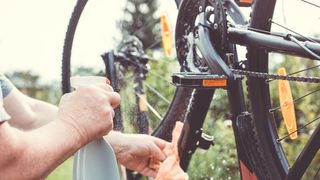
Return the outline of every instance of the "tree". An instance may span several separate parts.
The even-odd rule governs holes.
[[[155,47],[159,47],[159,43],[154,44],[161,39],[160,28],[160,24],[159,18],[156,17],[155,14],[158,4],[157,0],[128,0],[126,6],[124,10],[124,14],[123,19],[120,20],[117,25],[123,34],[123,38],[126,38],[127,35],[133,35],[139,38],[142,42],[145,48],[152,46]]]
[[[27,71],[16,71],[9,73],[4,74],[8,77],[8,78],[20,91],[29,96],[38,99],[55,104],[57,104],[59,101],[61,94],[60,88],[60,84],[54,81],[49,83],[43,84],[39,83],[40,77],[40,76],[29,70],[25,70]]]
[[[43,91],[43,88],[39,86],[39,75],[33,73],[32,71],[28,70],[26,71],[15,71],[11,73],[7,73],[6,75],[12,82],[16,87],[26,94],[32,97],[36,97],[37,93],[38,93],[41,91]]]

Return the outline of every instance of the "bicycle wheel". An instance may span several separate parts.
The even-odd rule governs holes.
[[[266,81],[266,79],[252,77],[248,77],[247,83],[248,87],[248,92],[252,117],[251,124],[248,129],[251,131],[249,139],[253,139],[255,146],[247,149],[251,153],[250,157],[257,173],[258,179],[284,179],[288,173],[290,167],[295,161],[297,157],[302,151],[300,147],[305,145],[305,140],[309,138],[312,131],[314,131],[315,127],[308,129],[308,128],[300,130],[298,140],[290,140],[287,136],[289,133],[284,130],[285,126],[281,114],[280,107],[285,105],[280,105],[279,98],[277,81]],[[248,60],[248,70],[257,72],[274,73],[279,65],[285,67],[290,70],[289,74],[296,74],[298,68],[305,66],[306,68],[300,72],[300,75],[308,76],[312,74],[317,76],[316,62],[305,60],[303,64],[298,61],[292,62],[294,58],[286,56],[279,62],[279,55],[275,53],[271,54],[258,47],[248,46],[248,52],[247,56]],[[275,22],[279,22],[279,14],[273,13],[281,8],[284,13],[286,5],[292,4],[288,2],[272,0],[268,1],[262,0],[256,0],[254,4],[250,27],[267,32],[271,32],[271,27],[278,30],[275,23],[271,23],[270,19],[276,19]],[[297,97],[302,96],[302,92],[296,92],[302,89],[306,90],[313,91],[316,86],[312,85],[303,85],[292,81],[291,85],[295,99],[300,99]],[[309,122],[302,112],[306,111],[307,107],[301,107],[298,102],[294,101],[297,117],[297,122],[300,127]],[[312,177],[317,180],[317,169],[311,169],[315,176],[305,176],[304,178],[309,179]],[[296,174],[290,177],[292,179],[301,179],[301,176]],[[310,6],[301,0],[300,7]],[[284,22],[283,26],[287,26],[285,16],[280,16]],[[315,163],[319,162],[319,158],[315,158]],[[301,169],[293,171],[306,171]],[[317,97],[314,91],[313,95]],[[298,4],[298,2],[293,3]],[[312,111],[317,113],[317,111]]]
[[[169,141],[171,140],[171,133],[176,121],[183,121],[186,119],[200,120],[204,118],[210,103],[214,91],[208,91],[205,93],[200,93],[203,91],[196,91],[190,88],[178,87],[175,91],[174,95],[172,95],[172,99],[169,100],[168,106],[164,116],[160,123],[153,129],[152,135],[156,136]],[[62,81],[63,93],[70,92],[70,82],[69,80],[71,72],[71,53],[73,53],[74,36],[75,37],[80,35],[75,35],[78,23],[83,12],[88,1],[86,0],[78,0],[71,17],[66,35],[63,52],[62,67]],[[109,64],[106,64],[107,73],[112,83],[114,83],[115,90],[121,90],[118,86],[122,84],[116,79],[119,79],[118,72],[118,67],[114,66],[115,64],[110,61],[109,60]],[[163,76],[158,74],[154,78],[153,82],[156,83],[162,79],[163,79]],[[117,129],[121,129],[122,125],[122,121],[115,121],[114,124]],[[180,157],[182,158],[180,159],[185,161],[184,164],[188,164],[189,158]],[[185,134],[192,134],[188,131],[184,131]],[[179,3],[179,0],[171,1],[174,2]],[[100,53],[103,54],[108,50],[106,50]],[[168,82],[167,86],[171,86]],[[171,75],[170,73],[165,75]],[[204,94],[201,96],[198,94]],[[115,118],[116,120],[120,118]],[[190,153],[187,155],[190,156]]]

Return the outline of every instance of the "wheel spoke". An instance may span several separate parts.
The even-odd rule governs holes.
[[[149,58],[148,60],[160,63],[161,62],[169,63],[176,62],[175,60],[167,59],[164,60],[162,59],[151,57],[149,55],[148,59]]]
[[[298,101],[302,100],[302,99],[307,97],[308,96],[317,92],[320,91],[320,87],[319,89],[317,89],[302,96],[293,100],[293,103],[296,103]],[[281,105],[275,108],[270,109],[269,112],[273,113],[274,112],[280,109],[281,109],[282,106]]]
[[[318,8],[320,8],[320,6],[316,4],[306,0],[301,0],[301,1],[314,6]]]
[[[320,167],[319,167],[314,177],[313,176],[313,180],[317,180],[317,175],[318,175],[320,171]]]
[[[286,30],[298,35],[306,40],[316,43],[317,43],[317,42],[303,35],[302,34],[295,31],[291,29],[276,22],[271,19],[269,21],[273,24],[274,24]]]
[[[296,130],[282,137],[277,139],[278,142],[280,142],[287,138],[292,134],[299,131],[300,130],[306,128],[306,127],[320,119],[320,116],[314,119],[308,123],[304,125],[301,127],[300,127]]]
[[[145,103],[146,103],[146,104],[153,114],[160,120],[162,120],[163,119],[159,112],[156,111],[154,107],[151,107],[153,106],[149,104],[145,99],[141,97],[141,94],[140,96],[137,92],[136,94],[140,99],[141,100]]]
[[[302,72],[316,68],[320,66],[320,65],[318,65],[308,68],[304,69],[291,73],[287,74],[290,75],[294,75]]]
[[[157,40],[153,43],[144,49],[151,49],[161,43],[161,39],[159,39]]]
[[[161,75],[158,73],[151,71],[150,71],[147,73],[153,75],[166,82],[169,84],[171,84],[171,81],[163,77],[163,75]]]
[[[145,82],[144,81],[145,86],[149,89],[155,94],[159,97],[165,102],[169,105],[170,103],[170,101],[166,98],[158,91],[152,87],[152,86]]]

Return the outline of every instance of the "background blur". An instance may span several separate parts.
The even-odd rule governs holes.
[[[70,16],[76,1],[72,0],[67,1],[63,0],[0,0],[0,72],[5,73],[14,84],[23,92],[33,97],[56,104],[58,103],[61,95],[60,85],[61,77],[61,59],[64,38]],[[103,67],[100,55],[116,46],[128,29],[133,28],[128,26],[122,30],[119,24],[120,19],[125,19],[129,22],[134,20],[133,14],[123,15],[123,10],[128,8],[132,12],[148,10],[152,14],[154,27],[159,29],[159,17],[161,13],[169,16],[170,26],[174,28],[176,12],[175,8],[169,0],[161,0],[161,6],[153,5],[160,8],[156,11],[152,11],[150,2],[129,0],[129,4],[123,0],[112,1],[98,0],[89,1],[79,25],[72,54],[72,68],[75,73],[85,75],[102,73]],[[188,172],[190,179],[239,179],[237,158],[232,130],[228,118],[226,91],[217,91],[207,117],[204,129],[207,133],[215,136],[217,144],[208,151],[197,150]],[[318,30],[320,26],[318,9],[296,0],[282,0],[277,3],[278,14],[275,14],[275,21],[285,25],[297,31],[309,35],[320,34]],[[151,68],[164,77],[169,78],[172,66],[176,66],[175,58],[166,58],[161,51],[161,43],[149,49],[147,53],[158,60],[150,63]],[[72,157],[55,170],[47,179],[51,180],[72,179]],[[287,72],[294,71],[302,66],[311,66],[300,61],[293,62],[291,57],[273,54],[278,61],[274,63],[273,70],[286,64]],[[320,98],[316,94],[316,97],[300,103],[296,107],[307,107],[311,109],[307,114],[298,110],[300,121],[304,117],[313,117],[320,113],[318,109],[320,103],[315,101]],[[294,160],[308,137],[304,137],[298,142],[287,142],[289,148],[285,148],[290,163]],[[148,77],[146,82],[165,94],[170,98],[175,88],[154,78]],[[305,93],[300,86],[293,85],[294,96],[298,97]],[[156,39],[144,38],[145,48],[152,44]],[[157,96],[147,93],[150,101],[158,102]],[[139,9],[135,9],[134,3],[146,3]],[[155,37],[160,32],[146,27]],[[160,112],[165,112],[166,107],[160,106],[156,108]],[[299,13],[301,9],[308,9],[303,15]],[[315,87],[311,85],[304,88],[310,90]],[[151,122],[156,121],[156,118],[150,115]],[[249,15],[250,8],[243,10]],[[276,26],[275,30],[285,31]],[[313,71],[314,75],[318,76],[317,71]],[[310,174],[317,170],[311,169]],[[312,177],[307,174],[305,179]],[[315,164],[320,163],[318,158]],[[127,129],[131,128],[127,123]],[[136,33],[141,33],[139,29]],[[310,21],[315,23],[306,23]],[[126,93],[121,95],[125,97]]]

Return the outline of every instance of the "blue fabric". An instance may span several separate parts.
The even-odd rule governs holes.
[[[11,92],[12,88],[12,86],[8,79],[2,74],[0,74],[0,82],[2,93],[2,98],[4,98]]]
[[[10,119],[10,117],[5,110],[3,106],[3,99],[11,92],[12,88],[12,86],[8,79],[7,78],[6,79],[4,75],[0,74],[0,123]]]

